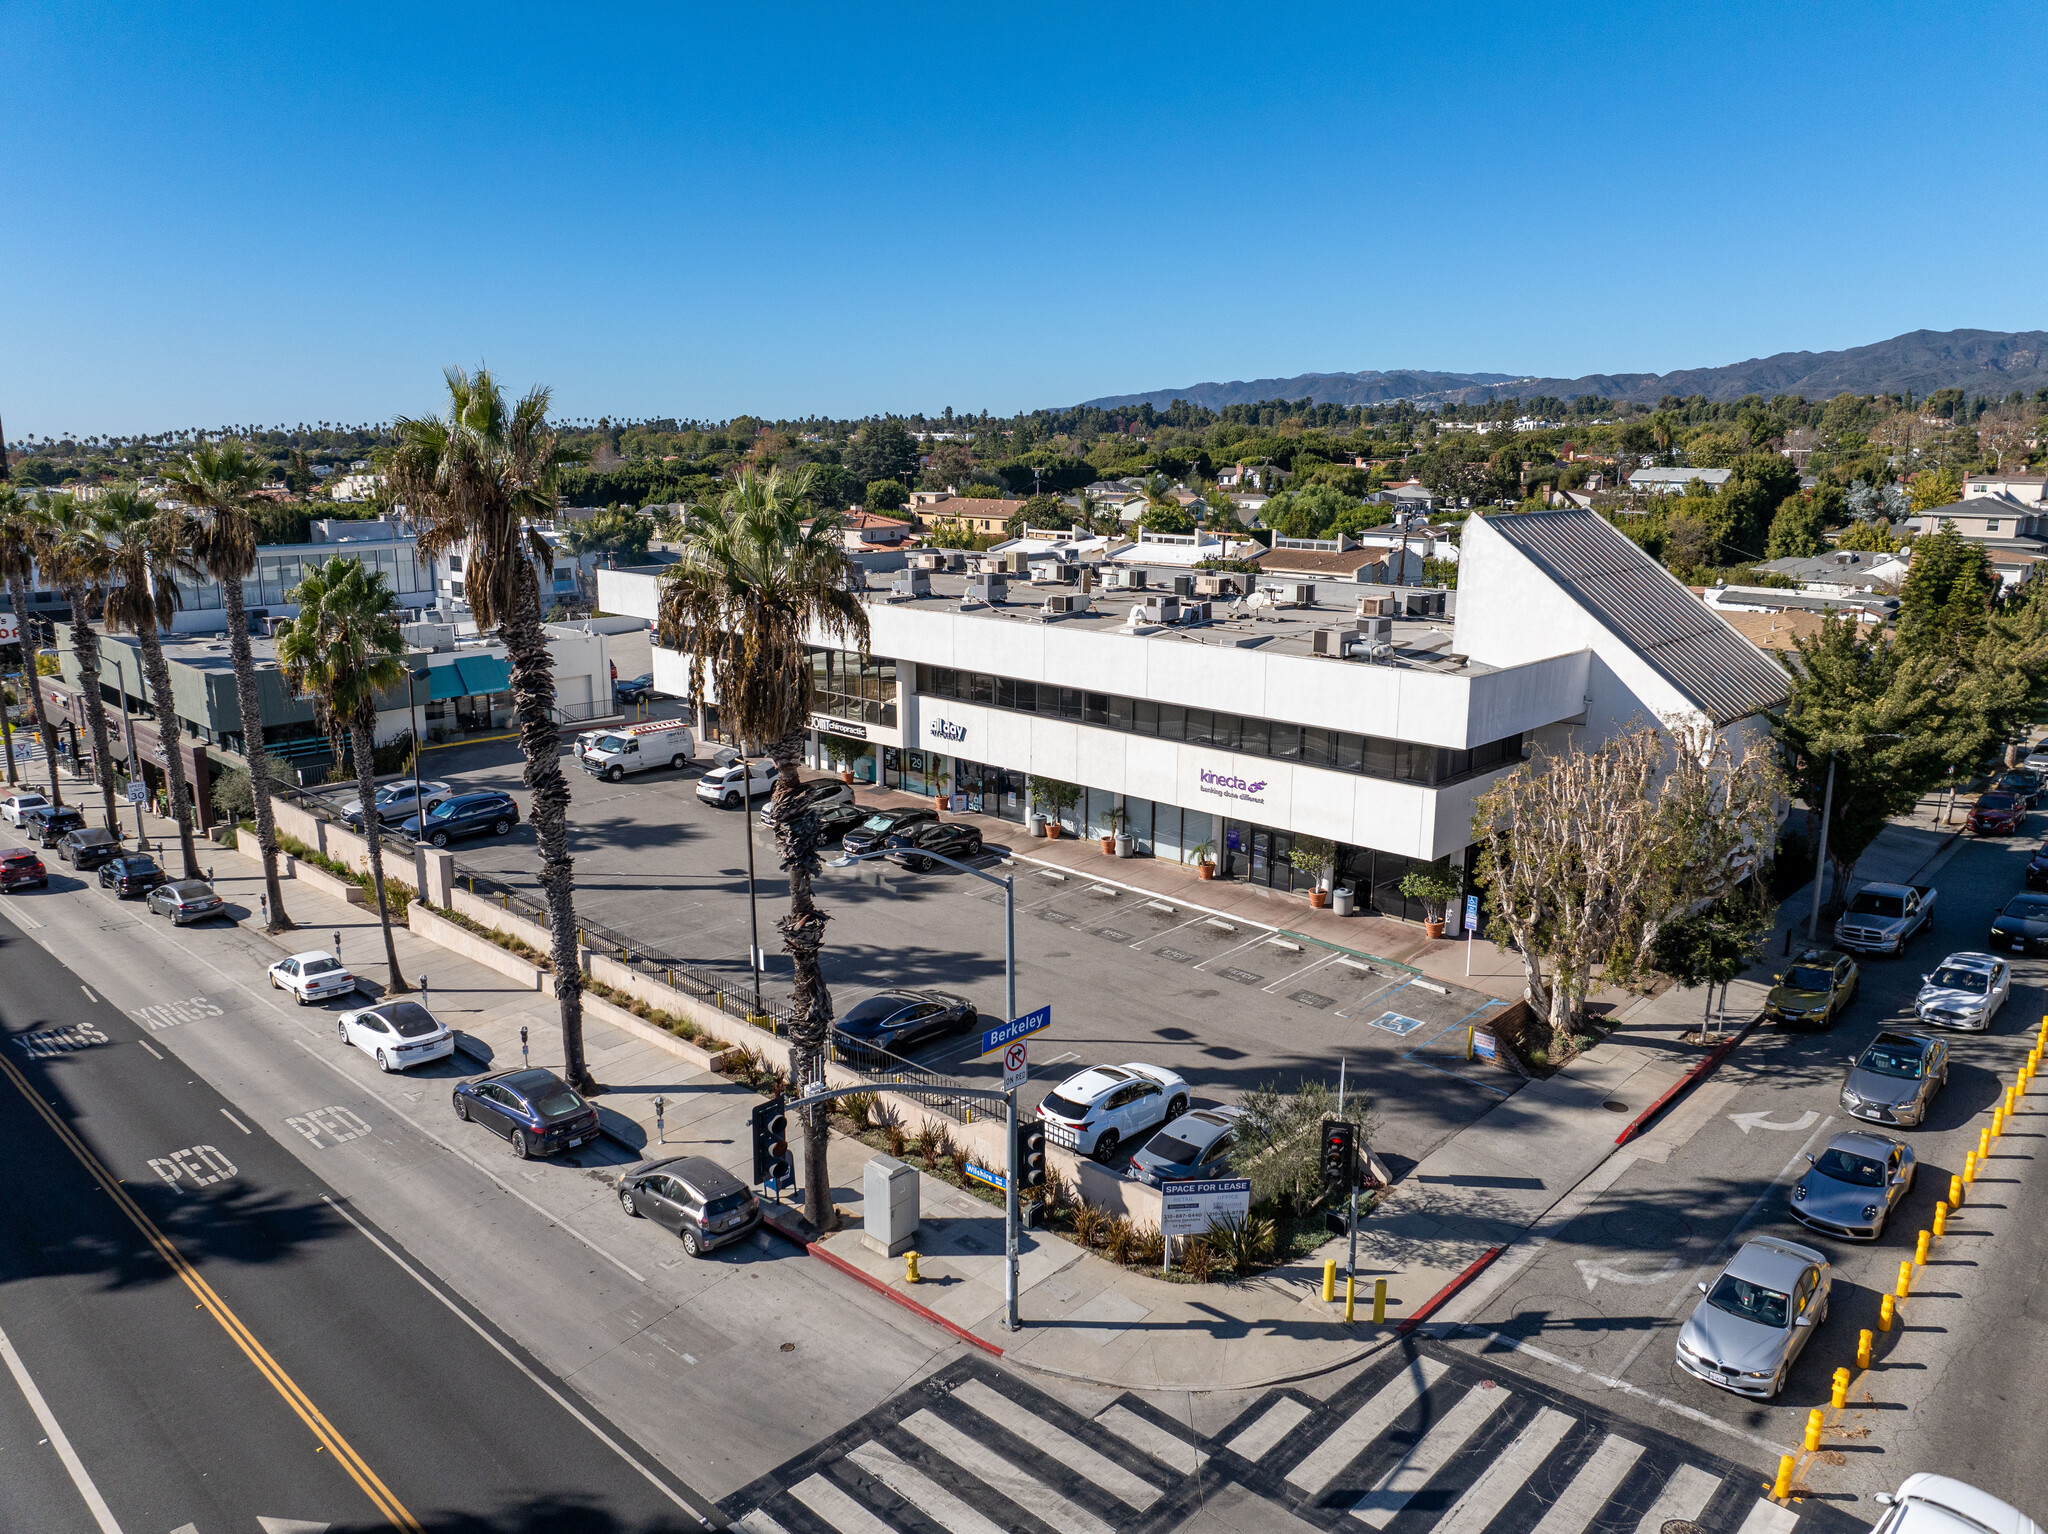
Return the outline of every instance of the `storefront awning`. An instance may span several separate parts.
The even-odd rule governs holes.
[[[431,667],[428,698],[436,701],[510,691],[509,665],[504,659],[487,656],[460,656],[450,664]]]

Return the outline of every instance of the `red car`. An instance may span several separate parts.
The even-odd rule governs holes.
[[[1966,823],[1967,829],[1981,835],[2006,835],[2018,832],[2024,824],[2026,812],[2019,798],[2012,793],[1992,792],[1981,795],[1969,813]]]
[[[33,850],[24,847],[0,851],[0,892],[26,887],[47,887],[48,880],[45,865]]]

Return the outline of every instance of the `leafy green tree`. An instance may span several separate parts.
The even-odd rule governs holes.
[[[42,742],[50,781],[50,799],[53,804],[63,804],[57,770],[56,731],[47,716],[40,690],[40,673],[30,659],[36,654],[27,630],[28,584],[36,571],[37,524],[30,505],[13,486],[0,486],[0,579],[4,579],[12,610],[22,624],[20,641],[36,733]]]
[[[1952,468],[1937,468],[1914,476],[1907,489],[1907,502],[1912,513],[1917,514],[1957,503],[1962,499],[1963,488],[1960,475]]]
[[[1836,541],[1836,547],[1848,551],[1887,553],[1896,552],[1902,547],[1901,540],[1895,536],[1890,523],[1882,520],[1852,522]]]
[[[841,464],[856,483],[867,485],[877,480],[903,477],[919,471],[921,456],[917,445],[900,420],[874,419],[863,423],[841,453]]]
[[[1767,546],[1770,528],[1778,508],[1799,489],[1799,472],[1791,460],[1775,453],[1748,453],[1735,460],[1733,477],[1723,486],[1719,494],[1724,520],[1723,540],[1742,555],[1752,559],[1760,557]]]
[[[107,830],[117,830],[113,761],[109,746],[109,726],[99,678],[99,635],[90,622],[96,593],[103,591],[110,567],[109,550],[89,509],[71,495],[39,492],[32,510],[37,563],[54,585],[65,594],[70,611],[69,629],[100,778]]]
[[[339,556],[305,577],[289,594],[301,611],[277,640],[277,654],[284,679],[295,692],[312,700],[316,720],[327,734],[337,765],[343,758],[343,736],[348,737],[364,819],[372,881],[387,959],[389,993],[408,991],[395,950],[384,876],[381,820],[375,801],[374,736],[380,695],[402,687],[408,679],[404,641],[398,625],[394,596],[381,572],[367,571],[358,558]]]
[[[1825,546],[1824,531],[1828,523],[1827,500],[1816,491],[1803,491],[1785,499],[1780,505],[1771,525],[1766,552],[1768,559],[1818,556]],[[1834,500],[1839,504],[1840,492],[1833,487],[1825,487],[1833,492]]]
[[[1260,513],[1260,519],[1282,537],[1318,539],[1334,536],[1333,527],[1339,518],[1362,509],[1361,503],[1332,484],[1312,481],[1306,487],[1284,491],[1270,499]]]
[[[908,504],[908,492],[900,481],[893,479],[878,479],[867,483],[864,494],[864,508],[870,512],[885,513],[901,509]]]
[[[1139,517],[1139,525],[1146,530],[1164,534],[1192,534],[1196,527],[1195,518],[1191,512],[1177,505],[1152,504]]]
[[[1073,507],[1061,497],[1053,494],[1042,494],[1027,498],[1018,512],[1006,525],[1006,531],[1012,536],[1021,536],[1024,528],[1067,530],[1077,526],[1077,518]]]
[[[828,512],[811,518],[809,471],[793,476],[742,474],[715,508],[690,508],[679,530],[681,560],[662,575],[657,624],[660,641],[689,655],[691,694],[717,696],[722,720],[740,741],[763,745],[779,770],[768,810],[790,883],[790,911],[777,922],[792,962],[791,1070],[800,1086],[824,1085],[825,1050],[834,1007],[819,960],[826,922],[813,897],[821,833],[816,810],[801,793],[801,751],[813,704],[808,645],[816,636],[867,649],[868,619],[860,598],[848,589],[849,562],[839,539],[840,519]],[[821,1105],[806,1113],[806,1215],[816,1232],[831,1229],[834,1216],[826,1165],[827,1121]]]
[[[1902,590],[1898,622],[1899,643],[1910,651],[1958,655],[1986,633],[1988,614],[1999,584],[1982,547],[1967,541],[1954,528],[1946,527],[1919,540]]]

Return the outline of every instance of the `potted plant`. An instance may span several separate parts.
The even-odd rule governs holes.
[[[1296,836],[1288,853],[1289,861],[1296,872],[1315,881],[1311,891],[1311,906],[1320,910],[1328,904],[1330,879],[1335,867],[1336,846],[1326,839],[1310,836]]]
[[[1046,837],[1056,840],[1062,832],[1061,814],[1072,809],[1082,796],[1079,786],[1061,780],[1032,776],[1027,785],[1031,799],[1044,817]],[[1044,814],[1044,807],[1050,807],[1052,814]]]
[[[1106,855],[1129,856],[1129,837],[1123,828],[1128,818],[1127,811],[1121,806],[1114,806],[1105,813],[1104,820],[1109,830],[1100,838],[1102,851]]]
[[[849,784],[854,783],[853,763],[866,754],[866,748],[839,736],[827,734],[823,737],[821,742],[826,756],[836,769],[841,782]]]
[[[1445,866],[1433,865],[1425,868],[1413,869],[1404,876],[1400,888],[1402,895],[1422,903],[1425,913],[1424,930],[1431,939],[1443,936],[1449,904],[1460,896],[1460,881]]]
[[[1213,859],[1215,844],[1211,841],[1205,841],[1190,849],[1198,870],[1199,878],[1206,881],[1216,878],[1216,871]]]

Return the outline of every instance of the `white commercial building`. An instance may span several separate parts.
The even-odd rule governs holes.
[[[1021,821],[1033,776],[1078,786],[1079,800],[1060,817],[1070,834],[1104,835],[1119,808],[1141,854],[1187,861],[1208,850],[1222,876],[1289,890],[1298,882],[1287,855],[1299,835],[1337,843],[1339,879],[1367,907],[1414,916],[1397,887],[1416,863],[1468,863],[1474,802],[1535,743],[1603,739],[1632,725],[1694,715],[1744,734],[1788,694],[1784,672],[1601,518],[1579,510],[1473,518],[1465,524],[1458,591],[1260,577],[1250,601],[1202,591],[1245,577],[1157,568],[1138,589],[1010,583],[997,593],[968,573],[905,572],[868,599],[870,659],[820,645],[813,653],[813,762],[824,765],[827,736],[864,750],[856,777],[906,792],[950,796],[957,808]],[[658,570],[600,571],[600,604],[607,612],[654,618]],[[656,687],[687,696],[687,660],[657,646],[653,662]],[[1105,579],[1129,582],[1134,574],[1105,565]]]

